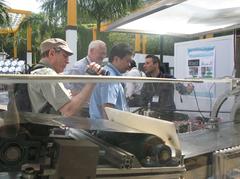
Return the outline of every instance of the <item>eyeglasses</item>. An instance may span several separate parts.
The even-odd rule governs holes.
[[[69,56],[65,51],[58,47],[53,49],[56,51],[54,52],[58,53],[63,52],[60,54],[62,54],[64,58],[68,58]]]
[[[63,51],[61,51],[64,58],[68,58],[69,56],[66,52],[62,50]]]

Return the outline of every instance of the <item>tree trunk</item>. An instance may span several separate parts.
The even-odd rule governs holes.
[[[100,35],[101,21],[99,20],[98,19],[97,24],[96,35],[96,39],[100,39]]]

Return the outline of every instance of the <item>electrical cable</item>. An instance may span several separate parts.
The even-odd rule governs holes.
[[[211,116],[212,104],[212,99],[211,90],[215,84],[216,87],[216,83],[213,83],[210,87],[208,93],[209,91],[209,102],[210,100],[209,109],[210,107],[209,112],[210,110],[209,116]]]
[[[199,104],[197,98],[195,89],[193,89],[193,92],[195,99],[198,110],[201,116],[205,123],[206,119],[206,118],[202,113],[200,109]]]

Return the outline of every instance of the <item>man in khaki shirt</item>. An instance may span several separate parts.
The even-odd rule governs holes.
[[[82,107],[89,98],[94,87],[94,84],[89,84],[85,85],[81,92],[74,96],[72,96],[70,92],[64,87],[63,83],[57,82],[51,83],[47,83],[37,82],[35,83],[30,83],[28,86],[28,90],[33,112],[39,113],[43,111],[46,106],[51,106],[51,109],[47,110],[48,113],[60,113],[65,116],[72,116],[78,113]],[[73,54],[66,41],[58,38],[52,38],[46,40],[42,42],[40,46],[41,52],[41,59],[39,63],[40,64],[45,66],[42,68],[38,68],[32,71],[31,74],[48,75],[57,75],[58,73],[62,73],[64,69],[69,62],[69,56]],[[102,69],[99,65],[93,62],[88,66],[98,74],[100,74]]]

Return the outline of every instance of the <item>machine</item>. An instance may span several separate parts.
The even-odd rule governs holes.
[[[166,117],[177,119],[172,121],[162,120],[163,116],[158,116],[158,112],[147,109],[141,108],[142,115],[134,112],[125,112],[110,108],[106,108],[106,112],[109,120],[94,121],[87,118],[77,117],[65,117],[57,115],[43,114],[38,114],[17,111],[14,105],[9,107],[7,111],[3,110],[0,114],[0,124],[1,128],[0,133],[0,174],[6,179],[10,178],[57,179],[62,178],[66,179],[93,178],[107,178],[111,179],[124,178],[132,179],[139,178],[171,178],[175,179],[183,177],[190,179],[195,177],[198,169],[203,175],[200,179],[215,175],[217,176],[223,165],[216,165],[224,163],[221,157],[226,149],[227,153],[226,156],[233,158],[238,158],[238,147],[234,147],[240,145],[240,136],[238,118],[237,96],[233,101],[234,111],[230,111],[226,113],[219,108],[228,100],[222,100],[220,96],[216,101],[208,120],[201,120],[202,129],[192,130],[188,127],[187,132],[180,133],[175,121],[186,122],[193,128],[189,122],[188,117],[192,115],[188,113],[181,115],[178,111],[172,117],[165,113]],[[26,77],[29,81],[34,80],[60,80],[54,77],[23,76],[25,75],[16,76],[4,75],[2,82],[12,82],[18,80],[23,83]],[[232,92],[225,91],[228,95],[224,95],[224,99],[232,95],[239,94],[238,83],[236,82]],[[120,77],[124,79],[106,77],[99,77],[103,80],[114,82],[114,80],[138,80],[134,78]],[[88,81],[94,77],[64,77],[63,81],[81,79]],[[161,82],[161,79],[149,79],[145,78],[141,81],[151,80],[154,82]],[[235,165],[231,171],[236,172],[239,165]],[[203,83],[205,81],[197,80],[190,82]],[[175,83],[175,79],[171,79],[167,82]],[[236,120],[229,120],[231,115]],[[219,118],[228,119],[220,122]],[[184,101],[189,102],[185,97]]]
[[[26,113],[19,113],[19,117],[21,121],[20,125],[10,122],[5,118],[9,116],[8,111],[2,112],[1,118],[8,122],[2,125],[1,131],[0,156],[0,172],[8,172],[8,177],[15,175],[16,178],[62,178],[66,179],[93,178],[139,178],[148,176],[155,178],[166,178],[166,176],[177,178],[183,176],[185,169],[177,135],[174,124],[170,122],[162,121],[152,118],[130,113],[111,109],[107,109],[110,120],[108,121],[93,122],[84,118],[66,118],[55,115]],[[156,128],[148,132],[143,127],[142,131],[140,126],[132,128],[130,123],[126,126],[115,121],[123,117],[127,120],[131,118],[137,120],[141,119],[143,124],[152,120],[152,127],[158,123],[160,128],[168,130],[164,135],[158,132]],[[118,118],[112,118],[119,112]]]

